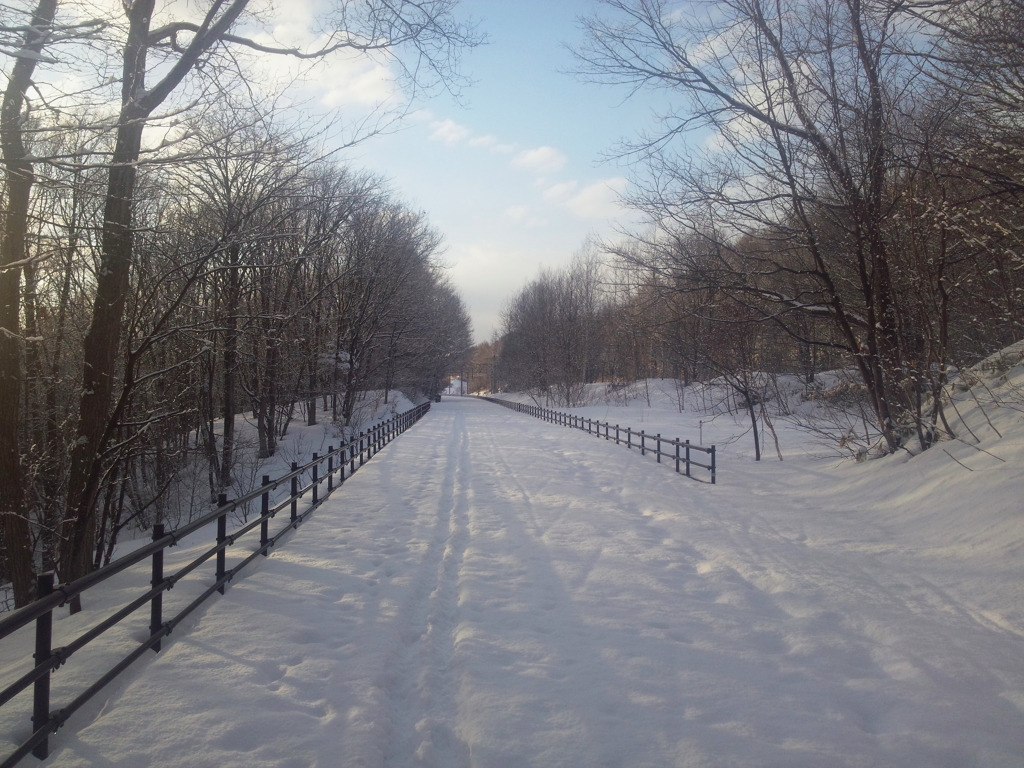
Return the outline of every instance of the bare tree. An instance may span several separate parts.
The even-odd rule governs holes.
[[[404,68],[409,83],[450,82],[459,50],[476,42],[472,29],[453,20],[451,0],[341,3],[329,19],[339,25],[329,31],[327,45],[312,51],[267,46],[235,31],[248,7],[248,0],[214,3],[199,11],[198,18],[172,21],[154,29],[155,0],[143,0],[126,7],[126,29],[122,59],[121,97],[110,164],[104,217],[102,259],[96,283],[92,318],[84,345],[83,382],[76,441],[71,459],[67,512],[61,528],[60,568],[63,579],[74,579],[89,571],[95,533],[95,505],[104,468],[103,455],[112,435],[111,407],[113,403],[118,352],[133,261],[132,211],[144,130],[153,115],[197,67],[219,51],[236,45],[264,53],[314,59],[340,50],[385,53],[407,49],[414,53]]]
[[[501,350],[496,369],[502,386],[531,392],[536,400],[571,406],[583,403],[586,384],[595,378],[599,353],[597,327],[600,314],[599,267],[594,259],[580,256],[565,270],[544,272],[512,298],[502,313]]]
[[[27,249],[28,218],[31,192],[35,180],[34,167],[24,134],[35,118],[26,96],[32,87],[39,62],[46,60],[48,49],[95,33],[103,25],[95,20],[79,24],[62,24],[56,21],[58,0],[41,0],[35,9],[3,27],[5,53],[13,58],[0,108],[0,148],[4,170],[4,227],[0,245],[0,515],[3,519],[7,566],[13,583],[16,604],[21,605],[31,598],[33,566],[24,477],[27,473],[21,463],[21,445],[18,427],[22,379],[22,351],[20,282],[23,270],[34,266]]]
[[[579,51],[584,75],[605,82],[666,89],[684,99],[685,109],[668,115],[660,130],[629,148],[648,174],[633,202],[669,233],[687,233],[704,241],[699,267],[706,279],[760,319],[777,324],[800,343],[817,344],[822,340],[802,336],[803,318],[825,318],[837,332],[826,344],[839,344],[858,368],[888,450],[897,450],[918,421],[918,373],[928,362],[920,350],[918,326],[933,320],[924,310],[903,311],[904,287],[916,278],[901,259],[901,245],[914,235],[900,213],[904,194],[903,164],[898,156],[901,119],[924,78],[910,55],[916,30],[897,3],[861,3],[856,0],[814,0],[783,4],[741,0],[671,7],[661,0],[605,0],[611,15],[587,20],[588,44]],[[676,152],[677,137],[695,126],[712,130],[715,139],[707,149]]]

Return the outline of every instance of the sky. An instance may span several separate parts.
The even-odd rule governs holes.
[[[591,236],[615,236],[616,227],[636,222],[636,215],[619,204],[619,196],[628,189],[629,168],[619,161],[606,159],[621,139],[631,137],[653,121],[653,102],[643,99],[624,100],[624,89],[587,83],[566,72],[576,63],[564,44],[582,40],[577,18],[598,8],[591,0],[462,0],[459,15],[476,19],[489,42],[464,56],[463,70],[474,82],[456,100],[446,94],[422,101],[400,130],[370,138],[347,152],[346,158],[356,166],[390,178],[395,194],[415,210],[421,210],[446,239],[444,259],[472,317],[475,342],[490,340],[500,328],[500,308],[542,268],[564,266]],[[326,98],[353,101],[352,87],[388,87],[386,73],[374,68],[355,75],[334,65],[325,76],[342,91]]]

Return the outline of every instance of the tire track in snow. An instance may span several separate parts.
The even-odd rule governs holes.
[[[456,733],[456,699],[458,676],[454,663],[454,636],[458,623],[458,579],[469,535],[467,521],[469,503],[468,478],[472,470],[464,414],[458,410],[446,446],[444,471],[434,533],[427,550],[413,597],[405,612],[400,643],[395,650],[390,672],[391,727],[387,744],[383,748],[385,768],[406,768],[410,766],[456,768],[469,765],[469,749]]]

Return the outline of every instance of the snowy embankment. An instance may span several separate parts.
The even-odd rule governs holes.
[[[839,429],[822,421],[822,402],[802,399],[799,385],[783,380],[777,397],[786,399],[783,409],[777,400],[771,403],[772,427],[778,440],[759,422],[763,461],[755,462],[749,417],[723,388],[695,385],[682,390],[674,380],[647,380],[624,389],[590,384],[585,407],[557,409],[589,418],[717,446],[722,493],[740,492],[757,510],[760,500],[770,500],[773,524],[797,537],[818,535],[821,544],[855,547],[867,552],[917,561],[917,567],[941,566],[951,589],[974,596],[992,620],[1024,634],[1024,596],[1015,575],[1024,563],[1024,341],[994,355],[960,376],[946,407],[947,419],[958,436],[914,457],[908,452],[857,463],[834,442]],[[522,394],[496,396],[529,404],[535,401]],[[729,502],[739,510],[752,505],[737,498]]]
[[[1024,430],[1018,395],[1024,372],[1019,366],[960,401],[960,414],[980,442],[949,442],[923,453],[860,463],[821,459],[805,433],[775,422],[784,462],[774,459],[774,446],[755,464],[742,420],[676,410],[667,397],[624,407],[592,406],[575,412],[637,428],[719,445],[719,486],[690,481],[624,447],[468,398],[449,398],[370,462],[280,549],[206,609],[158,655],[139,665],[53,739],[52,766],[579,766],[853,766],[1019,768],[1024,764],[1024,617],[1020,489],[1024,487]],[[0,735],[24,735],[29,726],[4,715]],[[61,687],[85,672],[70,668],[55,675],[55,702]]]

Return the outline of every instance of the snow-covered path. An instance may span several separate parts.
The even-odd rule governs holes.
[[[1019,629],[945,587],[912,557],[884,554],[884,532],[858,516],[824,516],[767,479],[757,494],[689,481],[624,448],[479,401],[448,399],[364,467],[282,548],[211,604],[192,626],[53,739],[53,766],[314,766],[554,768],[669,766],[884,766],[952,768],[1024,765],[1024,639]]]

